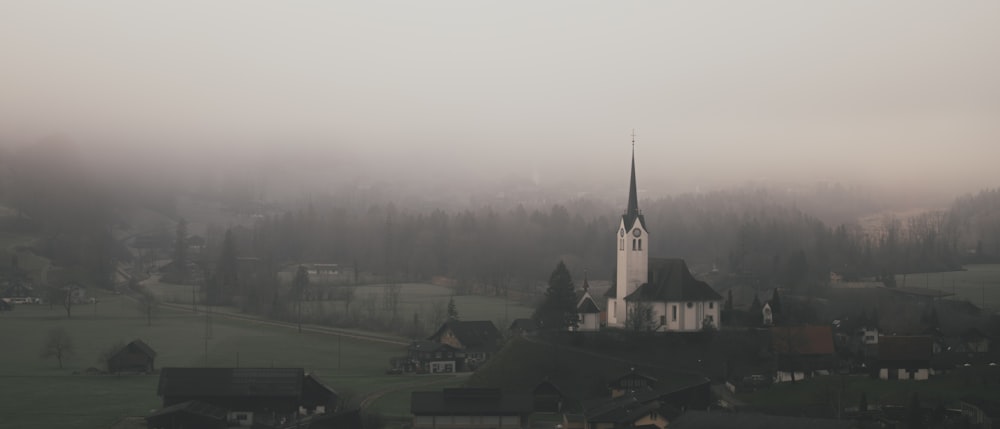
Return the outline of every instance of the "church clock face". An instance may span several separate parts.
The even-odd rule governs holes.
[[[641,234],[641,230],[637,228],[632,231],[634,237],[639,237]]]
[[[624,237],[625,233],[625,231],[626,230],[622,229],[620,231],[620,236],[623,237]]]

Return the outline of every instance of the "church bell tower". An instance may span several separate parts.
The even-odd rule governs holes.
[[[633,146],[628,201],[626,209],[621,218],[616,237],[617,264],[615,288],[615,299],[609,300],[608,317],[608,324],[614,326],[622,326],[626,323],[627,313],[625,298],[647,281],[648,273],[648,261],[649,235],[644,222],[644,217],[638,207],[633,136]]]

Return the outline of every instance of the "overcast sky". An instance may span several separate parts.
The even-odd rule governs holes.
[[[250,157],[276,152],[278,157],[373,162],[400,174],[504,176],[626,181],[630,133],[636,127],[638,167],[646,188],[662,185],[677,190],[754,180],[833,180],[977,190],[1000,182],[1000,1],[931,2],[895,1],[777,2],[459,2],[91,1],[5,1],[0,4],[0,137],[7,144],[22,144],[52,133],[70,137],[93,154],[155,154],[166,159],[217,157],[233,150]]]

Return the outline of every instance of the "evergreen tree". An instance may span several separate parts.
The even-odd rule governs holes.
[[[449,300],[447,307],[447,318],[449,321],[456,320],[454,321],[460,320],[458,312],[454,300],[454,295]]]
[[[762,305],[758,297],[755,292],[754,298],[749,309],[749,318],[748,322],[753,326],[759,326],[763,324]]]
[[[578,324],[578,317],[575,306],[575,289],[569,271],[561,260],[551,274],[543,303],[535,311],[534,318],[543,329],[556,330],[565,330],[571,327],[575,328]]]
[[[782,306],[778,290],[779,289],[775,288],[772,295],[770,302],[772,313],[776,316],[782,313]]]

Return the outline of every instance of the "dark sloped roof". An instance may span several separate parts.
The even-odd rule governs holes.
[[[614,284],[605,292],[604,296],[607,298],[617,298],[617,288]]]
[[[854,422],[849,420],[836,420],[764,415],[760,414],[719,412],[687,411],[669,424],[671,429],[799,429],[803,428],[816,429],[845,429],[852,428]]]
[[[831,326],[796,326],[794,327],[774,327],[770,329],[772,347],[775,352],[781,354],[806,355],[829,355],[834,353],[833,333]]]
[[[722,297],[706,283],[693,277],[683,259],[668,259],[650,258],[649,281],[638,288],[631,294],[624,298],[628,301],[637,300],[660,301],[721,301]]]
[[[592,297],[587,290],[576,290],[577,305],[576,308],[578,313],[601,313],[601,306]]]
[[[225,420],[227,415],[226,410],[204,402],[193,400],[176,404],[159,410],[149,415],[147,419],[180,412],[212,419]]]
[[[287,429],[356,429],[363,428],[364,424],[359,409],[355,409],[346,411],[334,413],[314,414],[291,421],[282,428]]]
[[[160,375],[159,384],[157,392],[159,396],[236,397],[301,397],[305,370],[301,368],[162,368]]]
[[[131,348],[131,349],[140,351],[150,357],[155,358],[157,354],[152,348],[140,339],[137,339],[127,344],[120,350],[115,354],[119,353],[123,350]]]
[[[531,394],[503,392],[499,389],[485,388],[451,388],[440,391],[426,392],[412,392],[411,397],[411,412],[416,415],[481,415],[485,414],[504,415],[518,415],[533,412],[534,405]]]
[[[931,337],[925,336],[880,336],[878,342],[878,361],[899,361],[930,360],[933,353],[933,341]]]
[[[408,346],[408,350],[416,352],[431,352],[431,353],[440,351],[445,352],[458,350],[449,345],[438,342],[422,340],[424,341],[414,341]]]
[[[629,424],[650,413],[659,409],[662,405],[657,401],[652,401],[644,403],[629,395],[625,395],[618,398],[614,401],[595,407],[585,410],[585,416],[587,421],[592,423],[601,422],[608,422],[620,424]]]
[[[625,380],[632,379],[641,379],[646,381],[648,385],[652,386],[657,381],[654,377],[638,372],[635,368],[631,368],[628,372],[613,380],[608,383],[609,387],[621,387]]]
[[[437,340],[447,327],[461,343],[464,347],[469,348],[494,347],[497,341],[501,339],[501,335],[499,331],[491,321],[462,321],[452,320],[443,324],[429,339],[433,340]]]

